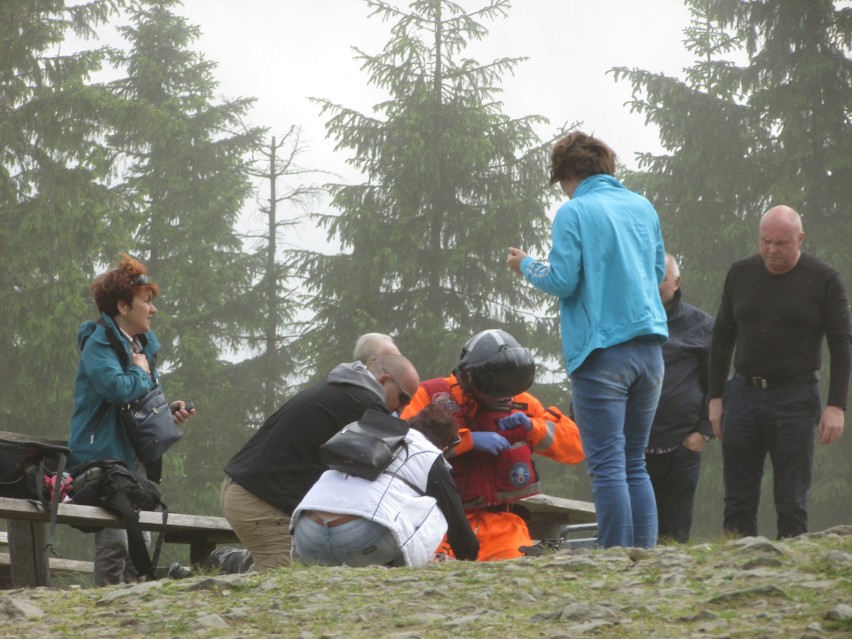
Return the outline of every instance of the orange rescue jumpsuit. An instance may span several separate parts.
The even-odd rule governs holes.
[[[532,426],[528,432],[522,432],[522,437],[533,452],[567,464],[576,464],[584,459],[579,433],[576,424],[555,407],[544,408],[537,398],[528,393],[520,393],[503,406],[503,416],[516,412],[524,412],[530,419]],[[485,454],[473,450],[473,431],[482,430],[482,412],[494,413],[494,409],[482,409],[473,396],[462,389],[453,375],[447,378],[424,381],[400,417],[404,419],[410,418],[431,403],[441,406],[458,419],[461,442],[447,457],[457,471],[477,456]],[[479,561],[506,559],[523,556],[518,547],[533,544],[526,523],[521,518],[508,510],[496,510],[492,507],[472,506],[469,496],[461,489],[468,519],[480,542]]]

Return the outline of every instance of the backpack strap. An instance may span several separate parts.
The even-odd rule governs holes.
[[[421,496],[425,496],[427,494],[412,482],[398,474],[390,471],[385,470],[381,472],[384,474],[389,475],[401,481],[411,488]]]
[[[116,491],[111,497],[108,503],[109,507],[118,512],[124,520],[127,533],[129,555],[138,574],[146,577],[155,578],[154,571],[154,565],[148,555],[142,530],[139,524],[139,515],[124,492]]]
[[[49,539],[46,549],[54,556],[59,556],[55,548],[55,541],[56,529],[58,518],[58,507],[62,497],[62,487],[66,463],[66,455],[61,452],[58,455],[58,461],[54,478],[52,498],[50,502]],[[42,461],[40,465],[39,477],[43,476],[43,470],[44,462]],[[37,482],[39,492],[43,491],[42,490],[43,481]],[[42,494],[38,497],[43,500]]]
[[[111,347],[115,352],[123,369],[126,371],[129,367],[131,363],[130,359],[128,356],[126,348],[120,343],[118,338],[115,334],[106,324],[102,315],[96,320],[96,324],[104,328],[106,335]]]
[[[395,472],[383,469],[382,474],[388,475],[401,481],[411,488],[417,493],[423,497],[427,494],[412,482]],[[407,461],[409,456],[408,445],[408,441],[403,441],[403,446],[406,456],[403,466]],[[398,454],[401,454],[402,448]]]

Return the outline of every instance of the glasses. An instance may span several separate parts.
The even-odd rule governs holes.
[[[149,284],[149,280],[146,274],[140,274],[131,278],[131,286],[141,286]]]
[[[451,450],[457,446],[461,443],[461,438],[460,436],[456,436],[454,440],[452,440],[446,447],[445,445],[445,450]]]
[[[398,408],[403,408],[408,405],[411,401],[412,397],[402,389],[401,385],[397,382],[389,372],[382,368],[383,373],[387,375],[390,380],[398,387],[400,391],[398,397]]]

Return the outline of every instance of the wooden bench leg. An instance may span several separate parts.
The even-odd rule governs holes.
[[[49,585],[49,559],[46,552],[47,536],[47,523],[22,520],[8,520],[8,527],[11,579],[12,587],[33,587]]]
[[[192,566],[199,567],[206,569],[209,556],[216,548],[216,544],[208,542],[192,542],[190,545],[190,563]]]

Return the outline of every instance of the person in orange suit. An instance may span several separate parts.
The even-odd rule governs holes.
[[[526,392],[534,381],[535,365],[531,352],[504,330],[490,329],[476,334],[466,343],[450,376],[423,381],[401,416],[405,420],[415,415],[428,405],[435,404],[450,412],[458,420],[460,441],[447,455],[468,519],[480,542],[479,561],[508,559],[523,556],[520,547],[533,544],[525,520],[513,511],[512,502],[540,492],[539,477],[532,457],[533,453],[543,455],[561,463],[576,464],[584,459],[578,428],[575,423],[554,406],[546,408],[532,395]]]

